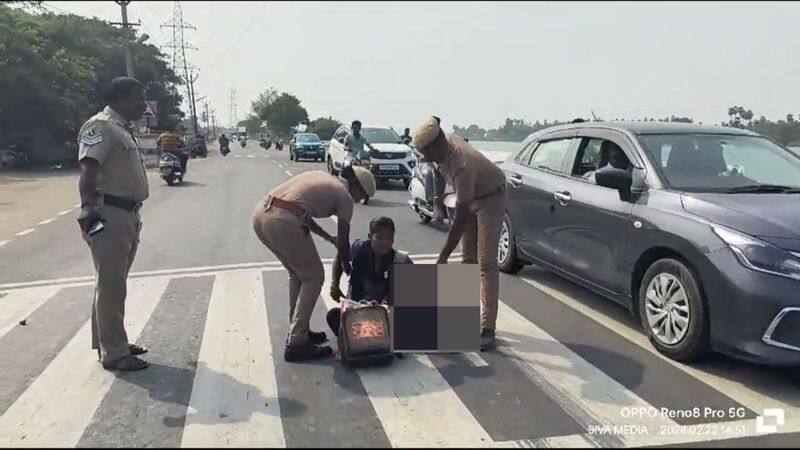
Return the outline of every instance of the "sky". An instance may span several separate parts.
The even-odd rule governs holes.
[[[200,69],[196,98],[206,96],[220,123],[229,123],[230,90],[235,88],[240,121],[250,110],[250,104],[267,86],[296,95],[312,117],[331,116],[347,124],[356,119],[368,124],[415,128],[431,115],[442,117],[443,126],[476,124],[487,129],[501,125],[507,117],[536,121],[591,118],[591,111],[603,119],[686,116],[707,124],[726,120],[728,106],[740,105],[773,120],[800,112],[800,2],[248,2],[180,1],[185,21],[198,29],[185,31],[186,41],[199,49],[188,51],[187,60]],[[171,42],[171,30],[159,26],[171,19],[174,2],[131,1],[128,19],[143,23],[138,31],[151,35],[149,42],[161,46]],[[120,7],[112,1],[90,2],[44,1],[50,11],[61,11],[120,22]]]

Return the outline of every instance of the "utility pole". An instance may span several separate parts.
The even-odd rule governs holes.
[[[114,25],[121,25],[125,31],[126,30],[134,26],[139,26],[140,23],[133,24],[128,22],[127,7],[131,0],[116,0],[116,2],[121,8],[122,23],[111,23]],[[133,62],[129,41],[126,37],[123,41],[126,65],[126,74],[130,77],[134,77]]]
[[[171,21],[161,25],[162,28],[172,28],[173,36],[172,43],[165,46],[173,49],[172,60],[172,69],[177,74],[183,72],[182,78],[186,86],[190,112],[192,119],[193,131],[196,138],[198,131],[196,109],[194,97],[194,83],[197,79],[199,75],[194,74],[194,68],[190,74],[190,68],[186,58],[186,49],[196,50],[198,49],[185,42],[184,31],[186,29],[197,30],[194,26],[184,22],[181,6],[179,1],[175,1],[173,7],[173,15]]]
[[[209,135],[209,128],[210,118],[209,114],[208,101],[206,100],[204,104],[205,104],[205,119],[206,131],[206,135]]]
[[[232,127],[236,128],[238,123],[237,105],[236,94],[235,90],[232,86],[230,91],[229,114],[229,120]]]
[[[217,135],[216,122],[216,117],[215,112],[212,108],[211,115],[211,119],[213,134],[216,138]]]

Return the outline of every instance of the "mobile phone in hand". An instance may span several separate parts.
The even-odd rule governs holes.
[[[94,236],[100,233],[105,230],[104,220],[99,219],[92,223],[87,232],[88,236]]]

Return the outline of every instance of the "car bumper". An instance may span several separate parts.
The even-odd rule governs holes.
[[[742,266],[728,247],[707,254],[711,264],[710,273],[702,276],[704,289],[709,302],[711,342],[713,348],[729,355],[753,362],[772,365],[800,365],[800,281],[755,271]]]
[[[325,151],[321,149],[317,150],[309,149],[298,148],[294,148],[293,151],[296,156],[301,157],[321,158],[325,156]]]
[[[402,160],[383,160],[377,161],[373,160],[371,172],[376,179],[411,179],[412,168],[409,165],[408,161]]]

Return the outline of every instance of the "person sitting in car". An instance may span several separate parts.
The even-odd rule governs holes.
[[[596,171],[604,167],[611,167],[628,171],[632,170],[632,165],[622,149],[616,144],[610,141],[606,140],[602,142],[600,149],[600,161],[597,165],[597,170],[587,172],[582,178],[586,180],[594,181]]]

